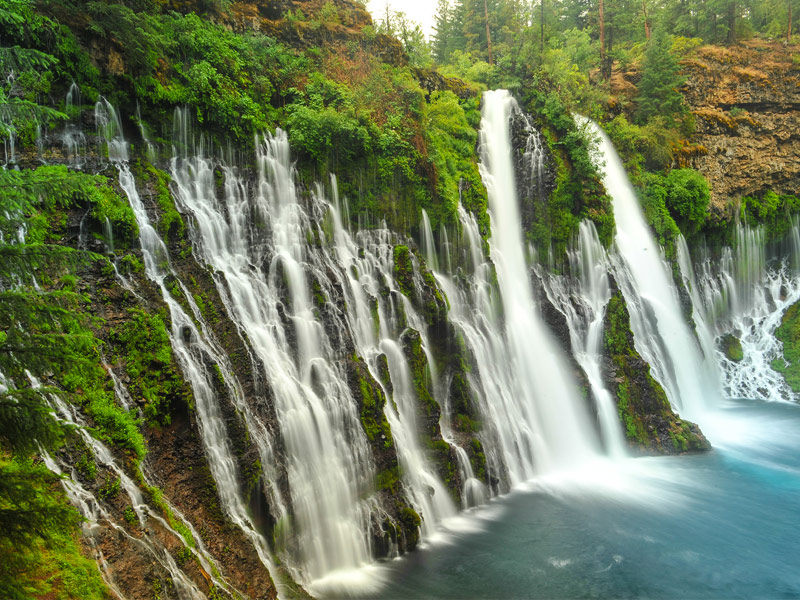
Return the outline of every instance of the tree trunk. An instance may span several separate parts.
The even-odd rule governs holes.
[[[788,16],[787,39],[787,43],[790,43],[791,39],[792,27],[792,5],[790,0],[788,3]]]
[[[540,52],[543,56],[544,38],[544,0],[540,0]],[[791,21],[791,11],[790,13],[790,23]],[[791,24],[790,27],[791,30]]]
[[[644,22],[644,27],[645,31],[646,39],[649,40],[651,36],[651,28],[648,17],[646,5],[646,0],[642,0],[642,7]]]
[[[599,0],[599,19],[600,51],[601,74],[604,79],[609,79],[606,75],[606,68],[605,33],[604,3],[604,0]]]
[[[488,9],[487,0],[484,0],[485,21],[486,29],[487,41],[488,57],[488,61],[491,66],[493,64],[492,47],[491,40],[489,22],[489,14]]]
[[[728,24],[727,41],[728,45],[735,43],[736,35],[735,27],[736,23],[736,3],[732,1],[728,4],[727,26]]]

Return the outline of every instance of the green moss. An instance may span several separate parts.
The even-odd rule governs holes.
[[[782,318],[780,326],[775,330],[775,337],[781,341],[783,349],[782,357],[775,360],[771,363],[772,368],[781,374],[794,392],[800,393],[800,303],[796,303],[787,309]]]
[[[405,535],[406,546],[408,550],[415,548],[419,540],[419,530],[421,523],[421,519],[418,513],[412,508],[408,506],[403,506],[399,512],[399,521]]]
[[[721,337],[720,344],[723,352],[728,359],[734,362],[740,362],[744,356],[741,341],[735,336],[731,334],[727,334]]]
[[[409,364],[413,385],[421,408],[427,416],[435,415],[440,412],[440,408],[434,397],[430,387],[432,383],[426,354],[422,346],[422,339],[419,332],[408,328],[401,338],[404,352]]]
[[[487,481],[487,475],[486,466],[487,468],[486,458],[482,444],[476,436],[470,439],[469,447],[467,451],[469,455],[470,461],[474,476],[479,480],[485,482]]]
[[[399,486],[401,474],[399,466],[396,465],[378,473],[376,477],[376,489],[381,490],[389,490],[394,496],[399,490],[398,484]]]
[[[604,334],[604,352],[610,359],[613,369],[608,375],[610,388],[615,395],[619,417],[624,429],[628,444],[641,451],[667,453],[706,450],[710,447],[705,439],[693,430],[691,424],[681,419],[673,412],[662,386],[652,377],[649,366],[635,350],[628,311],[622,294],[618,291],[612,296],[607,307]],[[663,447],[666,439],[670,441],[672,449]]]
[[[395,280],[401,293],[410,298],[414,298],[413,265],[411,252],[408,246],[402,245],[394,246],[393,254],[394,258],[393,265],[393,271]]]
[[[119,353],[116,359],[122,363],[131,380],[130,392],[144,401],[144,413],[148,423],[165,425],[170,423],[172,413],[177,406],[191,404],[191,394],[174,361],[169,333],[164,322],[165,317],[164,313],[151,315],[138,308],[128,310],[128,320],[116,328],[111,335],[111,339]]]
[[[368,439],[372,442],[380,443],[385,448],[391,448],[393,444],[392,432],[384,412],[384,408],[386,400],[382,389],[372,377],[362,359],[356,355],[351,359],[349,374],[352,389],[360,406],[360,418]]]

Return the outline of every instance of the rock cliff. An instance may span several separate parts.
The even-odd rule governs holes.
[[[800,188],[800,50],[797,46],[759,40],[752,40],[729,48],[706,46],[699,48],[693,57],[683,61],[683,71],[687,79],[684,90],[685,97],[696,120],[696,130],[688,150],[680,156],[679,161],[702,172],[710,182],[712,193],[712,213],[723,219],[730,217],[741,198],[771,189],[780,194],[799,194]]]

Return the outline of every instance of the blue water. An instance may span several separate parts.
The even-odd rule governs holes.
[[[739,401],[714,416],[709,428],[716,450],[700,456],[634,459],[612,464],[600,464],[565,478],[534,482],[450,524],[441,539],[406,557],[387,562],[378,575],[386,581],[371,597],[392,598],[800,598],[800,406]]]

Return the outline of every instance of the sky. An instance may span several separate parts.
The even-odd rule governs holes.
[[[436,9],[437,0],[369,0],[367,7],[376,22],[384,17],[386,9],[388,3],[390,11],[402,11],[412,20],[420,23],[426,35],[430,38],[432,31],[434,20],[434,16]]]

